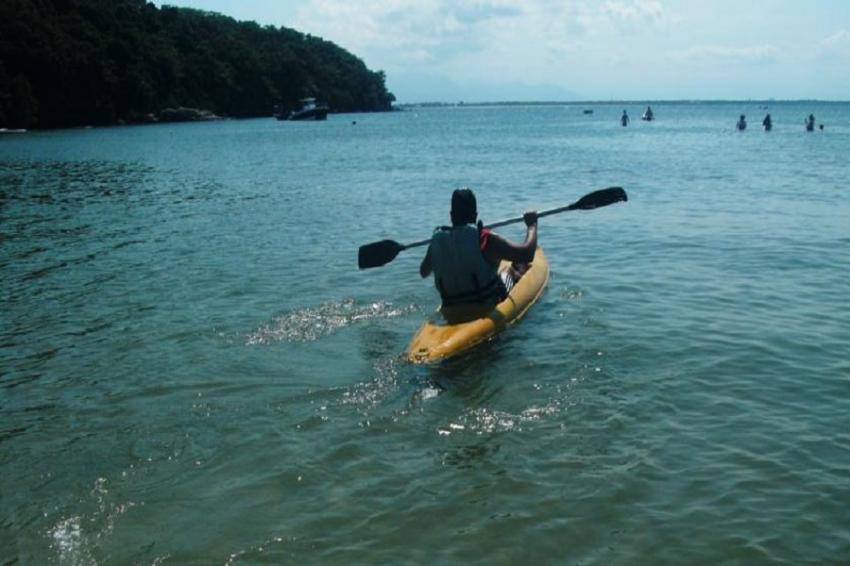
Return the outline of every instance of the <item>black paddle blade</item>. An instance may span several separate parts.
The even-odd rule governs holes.
[[[628,200],[626,192],[620,187],[612,187],[593,192],[586,195],[568,207],[571,210],[579,209],[584,210],[593,209],[606,206],[614,203]]]
[[[361,246],[358,253],[358,265],[359,269],[364,269],[382,266],[392,261],[405,247],[397,242],[392,240],[383,240],[376,242]]]

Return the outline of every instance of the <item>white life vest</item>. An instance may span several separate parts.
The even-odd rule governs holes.
[[[468,224],[462,226],[437,228],[433,234],[430,246],[432,266],[434,272],[435,284],[440,293],[443,305],[469,303],[496,302],[504,293],[504,287],[496,267],[487,262],[480,248],[480,236],[476,226]]]

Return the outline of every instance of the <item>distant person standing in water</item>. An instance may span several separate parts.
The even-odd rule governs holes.
[[[743,131],[745,130],[747,126],[746,122],[745,115],[741,114],[739,119],[736,125],[737,130],[739,131]]]
[[[629,117],[626,110],[624,109],[621,119],[621,125],[624,127],[628,126],[629,122]]]
[[[806,120],[804,121],[805,125],[806,131],[810,132],[814,131],[815,122],[815,118],[813,114],[810,114]]]
[[[768,113],[765,117],[762,123],[765,131],[771,131],[772,129],[772,122],[771,115]]]
[[[825,125],[821,124],[820,123],[819,128],[820,131],[824,131],[824,126]]]

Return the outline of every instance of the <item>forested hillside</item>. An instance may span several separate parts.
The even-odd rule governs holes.
[[[143,0],[0,0],[0,127],[61,127],[147,121],[165,108],[192,107],[231,117],[269,116],[277,103],[284,109],[295,108],[299,99],[312,95],[327,103],[333,112],[389,110],[394,97],[386,90],[384,73],[370,71],[360,59],[332,43],[288,28],[265,27],[212,13],[166,6],[159,8]]]

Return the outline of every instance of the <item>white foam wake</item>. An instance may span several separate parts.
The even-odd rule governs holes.
[[[359,305],[351,298],[340,302],[326,303],[317,307],[311,307],[290,312],[276,317],[270,322],[261,326],[246,337],[246,345],[268,344],[282,341],[297,342],[313,341],[356,323],[373,319],[390,318],[401,316],[414,310],[414,306],[399,307],[386,302],[378,302]]]

